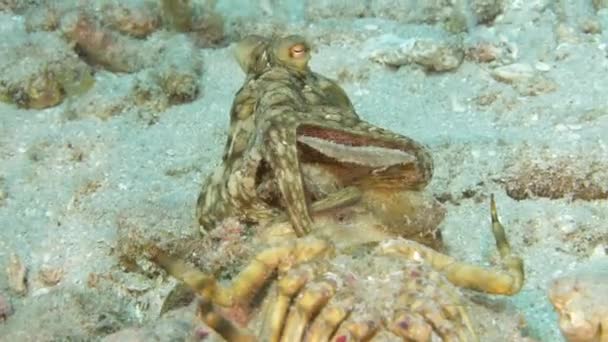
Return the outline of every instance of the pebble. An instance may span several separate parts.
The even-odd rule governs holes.
[[[9,316],[13,314],[13,310],[11,305],[8,299],[1,294],[0,295],[0,322],[4,322]]]
[[[496,80],[507,83],[514,83],[532,78],[535,73],[533,68],[529,64],[521,63],[515,63],[503,66],[492,70],[491,74]]]
[[[417,38],[406,39],[390,34],[380,36],[370,39],[366,42],[363,51],[363,56],[377,63],[397,67],[410,64],[416,64],[422,66],[425,70],[439,72],[453,70],[459,67],[464,57],[464,53],[461,44],[448,41],[440,40]]]
[[[546,72],[550,70],[551,68],[552,67],[548,64],[543,62],[536,62],[534,66],[536,70],[543,72]]]
[[[9,259],[9,263],[5,270],[8,280],[8,285],[11,290],[19,295],[25,295],[27,292],[27,269],[17,254],[12,254]]]
[[[559,216],[559,220],[558,224],[560,229],[564,234],[568,235],[574,232],[578,229],[578,227],[574,218],[570,215],[564,215],[560,217]]]
[[[607,255],[608,250],[608,246],[603,244],[598,244],[593,250],[591,254],[591,258],[599,258],[606,257]]]

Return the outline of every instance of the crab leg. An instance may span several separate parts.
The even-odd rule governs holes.
[[[315,283],[308,287],[299,295],[291,309],[286,321],[282,341],[301,341],[304,336],[305,330],[309,324],[335,293],[335,284],[329,281],[323,281],[319,283]]]
[[[352,304],[352,298],[348,298],[345,302],[337,303],[332,302],[330,305],[323,308],[309,329],[309,330],[304,341],[308,342],[325,341],[329,341],[331,337],[339,326],[347,317],[351,310]]]
[[[421,315],[412,312],[408,310],[401,310],[396,312],[392,322],[388,327],[392,332],[408,341],[421,342],[431,341],[432,328]]]
[[[467,315],[458,298],[453,291],[453,287],[439,272],[431,272],[426,279],[418,278],[416,270],[410,270],[411,281],[407,281],[403,286],[401,295],[397,299],[396,303],[398,307],[394,315],[393,321],[388,326],[395,334],[416,341],[428,341],[432,331],[437,332],[444,341],[477,341]]]
[[[235,342],[254,342],[258,340],[255,337],[243,331],[235,326],[231,322],[215,311],[212,303],[208,299],[200,298],[197,313],[197,317],[215,331],[228,341]]]
[[[368,341],[374,337],[378,332],[381,326],[381,322],[376,319],[373,319],[370,315],[369,319],[352,319],[352,316],[346,319],[340,326],[334,335],[335,340],[340,341],[344,340],[349,341]]]
[[[285,321],[292,299],[304,286],[312,277],[311,270],[309,269],[298,269],[289,270],[285,277],[284,277],[279,280],[277,290],[277,295],[270,311],[266,316],[261,336],[267,336],[269,341],[274,342],[278,342],[280,339],[282,334]]]
[[[455,285],[487,293],[511,295],[516,293],[521,289],[524,279],[524,271],[523,260],[519,257],[512,254],[502,225],[498,219],[493,195],[491,201],[491,212],[493,233],[504,265],[504,270],[498,270],[460,262],[453,258],[438,252],[432,249],[412,241],[402,240],[393,240],[383,244],[378,248],[381,254],[400,255],[413,260],[424,259],[435,269],[441,272]]]
[[[210,298],[213,303],[227,307],[235,305],[247,305],[258,291],[277,270],[284,272],[292,266],[305,262],[328,253],[332,250],[331,244],[323,240],[312,238],[298,240],[288,245],[268,249],[258,254],[248,266],[236,276],[230,287],[221,287],[214,277],[198,270],[180,259],[171,256],[166,252],[155,246],[149,248],[152,260],[162,267],[171,275],[183,281],[204,298]]]
[[[399,301],[406,303],[410,310],[418,314],[431,324],[435,331],[437,331],[444,341],[468,341],[468,339],[462,339],[463,335],[457,327],[447,318],[438,305],[430,301],[430,299],[422,296],[418,296],[411,294],[406,294],[402,300],[400,297]]]

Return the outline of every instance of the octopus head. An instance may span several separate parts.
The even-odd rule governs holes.
[[[249,35],[236,44],[234,51],[235,58],[243,71],[247,74],[256,74],[260,73],[269,66],[268,53],[267,53],[270,42],[267,38],[256,35]]]
[[[311,49],[310,44],[302,36],[294,35],[293,35],[277,39],[272,42],[271,49],[271,58],[278,64],[295,70],[304,72],[308,71],[308,65],[311,55],[310,53]]]

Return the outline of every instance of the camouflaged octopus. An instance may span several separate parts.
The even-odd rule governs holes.
[[[198,199],[197,216],[203,232],[214,228],[219,221],[230,216],[240,216],[244,221],[258,222],[286,214],[298,236],[303,236],[309,232],[312,223],[311,211],[321,211],[348,204],[357,198],[356,190],[362,188],[419,189],[425,187],[432,175],[432,161],[427,149],[413,140],[367,123],[359,118],[345,92],[337,83],[309,70],[310,46],[303,38],[294,36],[272,40],[257,36],[249,36],[236,47],[236,58],[246,75],[245,83],[237,93],[231,111],[230,131],[222,163],[206,182]]]
[[[492,269],[460,262],[440,252],[441,236],[435,231],[444,214],[443,208],[421,191],[432,175],[431,159],[425,148],[410,139],[366,123],[358,117],[343,90],[334,82],[307,69],[310,46],[298,36],[271,40],[252,35],[237,46],[237,60],[247,75],[244,86],[238,91],[231,113],[230,133],[222,164],[205,185],[198,201],[198,216],[203,229],[210,229],[221,219],[233,215],[259,224],[254,236],[245,241],[258,251],[251,262],[228,284],[222,284],[212,275],[200,271],[153,245],[149,251],[152,259],[170,274],[188,284],[198,294],[200,319],[229,341],[383,341],[388,340],[429,341],[437,336],[445,341],[477,341],[475,329],[459,296],[458,286],[489,293],[510,295],[519,292],[524,280],[523,260],[511,252],[504,229],[498,220],[493,197],[491,203],[492,229],[501,258],[500,268]]]

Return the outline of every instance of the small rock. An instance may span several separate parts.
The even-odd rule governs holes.
[[[566,275],[561,276],[553,281],[550,287],[548,295],[559,317],[559,327],[566,340],[570,342],[599,341],[608,321],[608,283],[608,260],[604,258],[578,266],[576,270]]]
[[[0,206],[3,206],[6,202],[7,197],[8,199],[8,192],[5,188],[4,183],[4,178],[2,177],[0,177]]]
[[[537,96],[551,92],[555,91],[558,87],[556,83],[552,80],[546,77],[539,75],[535,75],[535,76],[522,82],[514,84],[514,88],[520,95],[525,96]]]
[[[8,299],[1,294],[0,295],[0,322],[4,322],[9,316],[13,314],[13,310],[11,305]]]
[[[561,231],[566,235],[572,234],[573,233],[578,229],[578,225],[577,225],[575,220],[574,219],[571,215],[563,215],[558,218],[558,222],[557,223]]]
[[[462,113],[466,111],[466,109],[465,105],[462,104],[456,96],[457,95],[451,95],[450,98],[451,105],[452,109],[452,111],[459,113]]]
[[[9,288],[17,294],[20,295],[25,295],[27,292],[27,269],[20,259],[16,254],[12,254],[9,260],[9,264],[6,268],[7,277],[8,277]]]
[[[449,71],[458,68],[462,62],[464,55],[463,51],[458,47],[447,44],[437,43],[429,41],[418,41],[411,52],[412,57],[414,62],[424,67],[429,71]]]
[[[575,29],[571,27],[564,24],[559,24],[556,29],[556,35],[557,41],[559,44],[563,43],[567,43],[574,44],[579,43],[579,38]]]
[[[503,12],[503,6],[504,8],[503,0],[471,0],[471,7],[476,18],[478,23],[485,24],[491,23],[497,16]]]
[[[535,75],[534,69],[528,64],[520,63],[515,63],[505,66],[499,67],[493,70],[491,74],[496,80],[507,83],[511,84],[517,82],[530,79]]]
[[[471,47],[467,50],[467,58],[480,63],[488,63],[499,59],[502,53],[501,49],[492,43],[483,42]]]
[[[605,8],[608,8],[608,0],[593,0],[592,3],[593,1],[594,8],[598,11]]]
[[[551,68],[552,67],[548,64],[543,62],[536,62],[534,66],[535,69],[542,72],[546,72],[550,70]]]
[[[598,244],[593,250],[591,254],[591,258],[599,258],[606,257],[607,255],[608,250],[608,246],[607,246],[603,244]]]
[[[581,23],[580,28],[581,26],[581,31],[586,34],[600,34],[602,30],[600,23],[596,20],[590,19],[586,19]]]
[[[497,80],[509,84],[511,84],[518,93],[523,96],[536,96],[548,93],[556,90],[558,86],[554,81],[538,73],[535,69],[539,69],[548,70],[549,66],[543,63],[537,63],[534,68],[528,64],[522,63],[515,63],[494,69],[490,74]]]
[[[410,39],[406,40],[392,35],[385,35],[368,42],[367,57],[371,60],[378,63],[396,67],[411,64],[417,64],[423,67],[428,71],[435,71],[437,72],[453,70],[459,67],[463,60],[464,56],[464,52],[462,48],[459,44],[446,41],[437,41],[426,39]]]
[[[51,287],[56,285],[60,282],[63,277],[64,272],[62,268],[58,268],[45,266],[39,271],[38,277],[41,282],[44,286]]]

